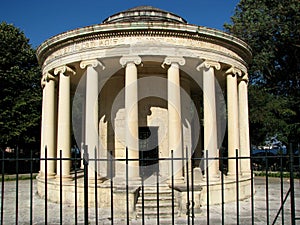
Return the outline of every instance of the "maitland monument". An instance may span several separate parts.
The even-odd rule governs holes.
[[[235,37],[220,31],[190,24],[178,15],[159,9],[147,6],[141,6],[117,13],[105,19],[102,23],[69,31],[50,38],[39,46],[37,53],[42,72],[43,101],[41,137],[41,164],[39,174],[37,178],[38,194],[45,198],[45,184],[47,184],[47,198],[52,201],[59,201],[61,192],[63,203],[74,203],[75,183],[77,183],[77,203],[83,205],[83,176],[74,176],[71,158],[73,157],[71,150],[75,145],[88,151],[89,160],[88,171],[89,203],[92,207],[96,202],[100,208],[109,208],[113,197],[115,204],[116,216],[124,216],[126,208],[125,184],[129,184],[130,217],[139,216],[141,180],[145,186],[145,194],[150,193],[158,180],[161,194],[174,190],[175,195],[176,209],[180,214],[186,204],[191,180],[193,176],[194,201],[196,210],[207,203],[207,195],[211,204],[222,203],[222,193],[225,202],[235,201],[237,196],[241,199],[249,197],[251,180],[250,165],[250,152],[247,91],[248,79],[247,67],[251,59],[251,50],[247,44]],[[236,185],[239,181],[238,196]],[[111,178],[114,186],[111,190]],[[94,198],[96,188],[98,195]]]

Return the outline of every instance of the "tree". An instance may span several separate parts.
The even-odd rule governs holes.
[[[285,140],[294,141],[298,139],[300,132],[300,109],[299,105],[300,101],[300,0],[241,0],[237,6],[234,14],[231,18],[232,23],[224,25],[225,29],[230,33],[239,37],[249,44],[253,52],[253,60],[249,69],[250,80],[249,95],[250,115],[250,133],[257,135],[251,136],[253,142],[260,142],[266,135],[281,134]],[[258,115],[258,111],[264,114],[269,114],[264,117]],[[274,126],[269,125],[271,120]],[[258,127],[258,118],[260,118],[259,123]],[[257,104],[258,102],[263,104]]]
[[[290,107],[290,102],[288,98],[283,96],[273,94],[268,92],[268,90],[260,87],[256,85],[249,86],[249,104],[250,134],[252,143],[259,144],[263,144],[266,138],[274,136],[276,134],[281,141],[285,143],[289,142],[288,138],[292,129],[293,120],[296,114]]]
[[[0,25],[0,107],[0,148],[4,148],[7,146],[14,147],[18,146],[24,149],[39,147],[40,133],[41,98],[40,77],[40,72],[34,50],[30,46],[29,41],[21,31],[12,25],[2,22]]]

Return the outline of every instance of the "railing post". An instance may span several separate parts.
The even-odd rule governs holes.
[[[19,178],[19,152],[18,145],[16,148],[16,198],[15,213],[15,224],[17,225],[18,223],[18,212],[19,210],[18,211],[19,206],[18,208],[19,198],[18,194],[19,190],[18,192]]]
[[[239,160],[238,149],[236,149],[235,152],[236,166],[235,171],[236,169],[236,202],[237,218],[237,224],[240,224],[239,219]]]
[[[175,222],[174,219],[174,206],[175,208],[174,203],[174,164],[173,159],[174,161],[173,156],[173,150],[171,150],[171,182],[172,198],[172,225],[176,224],[173,222]]]
[[[48,217],[47,212],[47,171],[48,167],[47,162],[47,146],[45,146],[45,153],[44,157],[45,163],[45,167],[44,176],[45,182],[44,186],[45,185],[44,189],[45,197],[45,217],[44,215],[45,219],[45,224],[49,223],[47,221],[47,215]]]
[[[265,167],[266,177],[265,175],[266,189],[266,213],[267,221],[267,225],[269,225],[269,198],[269,185],[268,180],[269,176],[268,178],[269,166],[269,157],[267,153],[269,152],[267,151],[266,150],[265,158],[266,162]]]
[[[206,171],[205,175],[206,177],[206,188],[207,194],[206,192],[207,196],[206,195],[207,199],[207,225],[209,225],[210,218],[209,205],[210,198],[209,197],[209,173],[208,164],[209,166],[208,161],[209,163],[208,158],[208,150],[205,150],[205,155],[206,169],[205,167]]]
[[[97,152],[97,148],[95,145],[94,152],[94,157],[96,158],[92,159],[96,162],[94,163],[95,169],[94,167],[95,171],[94,173],[95,175],[94,179],[95,187],[94,185],[95,191],[94,190],[95,197],[94,195],[95,200],[94,198],[95,204],[95,224],[98,225],[98,189],[97,184],[98,172],[98,167]]]
[[[128,170],[128,147],[126,147],[126,160],[125,158],[126,164],[126,212],[127,222],[126,220],[127,225],[129,225],[129,192],[128,181],[129,177]]]
[[[194,172],[193,168],[194,162],[193,152],[191,148],[191,187],[192,197],[191,195],[192,199],[191,201],[192,207],[192,225],[194,225],[194,220],[195,215],[193,214],[195,214],[194,210],[195,212],[194,207],[195,207],[194,186]]]
[[[110,160],[109,158],[110,162],[110,191],[111,207],[111,224],[114,224],[114,214],[113,216],[114,211],[113,202],[114,204],[113,198],[114,200],[113,195],[113,153],[114,152],[110,151]]]
[[[89,161],[88,146],[86,145],[84,145],[83,148],[84,153],[83,154],[84,173],[84,224],[87,225],[89,224],[88,217],[88,167]]]
[[[63,220],[63,211],[62,198],[63,194],[62,196],[63,192],[62,179],[62,169],[60,169],[59,179],[60,189],[60,224],[62,224]],[[60,168],[62,168],[62,150],[59,150],[59,157],[60,161],[59,162]]]
[[[1,225],[5,224],[3,223],[4,207],[4,177],[5,161],[5,157],[3,149],[2,151],[2,173],[1,188],[2,186],[1,193]]]
[[[33,152],[31,149],[30,154],[30,224],[32,224],[33,218],[33,212],[32,214],[33,206]]]
[[[290,160],[290,194],[291,212],[291,225],[295,225],[296,224],[295,219],[295,206],[294,183],[294,156],[292,144],[290,144],[290,150],[289,154]]]
[[[254,225],[255,220],[254,219],[254,214],[255,216],[254,211],[254,178],[253,167],[253,163],[252,159],[253,159],[252,153],[251,151],[250,158],[250,164],[251,172],[250,170],[251,174],[251,224]]]
[[[189,187],[189,165],[188,161],[189,161],[188,153],[188,149],[186,146],[186,174],[185,172],[186,176],[187,190],[187,201],[186,206],[187,224],[189,225],[190,223],[190,205],[189,190],[190,192]]]
[[[77,153],[75,148],[75,153],[74,162],[75,160],[74,167],[74,194],[75,192],[74,200],[74,204],[75,210],[74,208],[75,212],[74,211],[75,216],[74,214],[75,220],[75,225],[77,225],[78,210],[77,209],[77,159],[78,161],[77,157]]]

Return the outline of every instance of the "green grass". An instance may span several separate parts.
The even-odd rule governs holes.
[[[16,179],[16,175],[4,175],[4,181],[15,181]],[[31,176],[30,178],[30,174],[19,174],[18,177],[19,180],[30,180]],[[34,174],[32,176],[34,180],[36,178],[37,174]],[[2,176],[0,176],[0,181],[2,181]]]
[[[268,174],[269,177],[276,177],[280,178],[281,177],[281,173],[278,171],[269,171]],[[254,171],[255,176],[266,176],[266,171]],[[282,176],[285,178],[290,178],[290,172],[282,172]],[[295,170],[294,174],[294,178],[298,178],[296,179],[300,178],[300,176],[299,172],[296,172]]]

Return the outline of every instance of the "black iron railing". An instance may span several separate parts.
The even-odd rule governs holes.
[[[87,146],[82,146],[83,154],[82,158],[75,157],[70,159],[62,158],[61,150],[59,157],[50,159],[37,157],[32,151],[29,157],[20,157],[17,151],[14,158],[7,157],[2,150],[1,165],[1,224],[29,224],[42,223],[49,224],[53,223],[68,224],[88,223],[100,224],[129,224],[133,223],[150,224],[159,224],[163,221],[172,224],[217,224],[228,224],[229,219],[237,224],[254,224],[258,221],[265,224],[290,224],[295,225],[300,218],[299,211],[300,206],[299,157],[299,150],[294,152],[292,146],[289,155],[239,157],[236,149],[236,156],[231,158],[223,157],[208,158],[208,151],[204,151],[204,158],[189,158],[188,149],[184,158],[174,158],[172,150],[170,158],[154,159],[158,161],[168,161],[170,165],[171,175],[167,183],[170,188],[170,197],[167,201],[170,206],[170,211],[168,215],[164,216],[162,195],[160,191],[161,185],[161,174],[158,170],[153,173],[155,180],[152,190],[156,190],[155,195],[155,204],[150,207],[155,207],[156,215],[148,216],[145,211],[149,204],[146,194],[147,184],[143,178],[136,184],[138,192],[137,196],[141,198],[142,212],[140,217],[132,216],[131,192],[129,180],[129,163],[137,159],[129,159],[127,150],[124,158],[118,159],[114,158],[111,151],[108,158],[101,158],[93,159],[89,157]],[[196,161],[205,160],[207,165],[214,160],[225,162],[232,159],[236,160],[236,176],[230,180],[235,183],[235,202],[226,202],[226,194],[228,182],[226,163],[220,163],[220,177],[219,182],[220,190],[220,205],[211,204],[211,191],[214,187],[207,170],[200,187],[195,182],[194,166]],[[72,160],[73,172],[74,201],[70,203],[63,202],[63,191],[59,192],[59,201],[54,203],[50,199],[49,181],[47,177],[47,171],[49,160],[56,160],[62,169],[63,160]],[[109,210],[104,213],[97,200],[102,197],[98,192],[97,165],[95,169],[95,175],[93,197],[89,194],[91,187],[88,174],[90,164],[93,160],[96,164],[107,163],[109,170],[107,177],[110,196]],[[123,162],[125,166],[124,182],[125,208],[122,219],[116,214],[116,207],[122,200],[114,198],[115,190],[117,184],[114,178],[114,166],[116,162]],[[239,198],[241,193],[239,164],[246,160],[251,160],[250,181],[250,197],[244,200]],[[180,208],[178,211],[178,191],[175,187],[174,164],[178,160],[185,161],[185,181],[181,185],[182,190]],[[38,171],[37,163],[44,162],[45,173],[44,178],[44,197],[37,196],[37,182],[35,178]],[[206,199],[200,209],[195,207],[196,198],[195,193],[202,188],[206,189]],[[276,206],[272,202],[274,198],[272,191],[274,184],[280,190]],[[61,172],[56,184],[63,190],[64,182]],[[79,204],[79,194],[83,190],[83,204]],[[273,171],[274,161],[277,165],[277,171]],[[79,184],[79,180],[83,176],[83,185]],[[25,201],[27,208],[20,204]],[[83,161],[83,167],[80,168],[80,161]],[[26,165],[26,170],[19,165]],[[263,176],[255,178],[255,174]],[[259,202],[263,197],[264,203]],[[47,155],[47,147],[44,154]],[[261,160],[261,165],[257,165]],[[256,171],[257,167],[261,171]],[[30,194],[25,196],[25,192]]]

